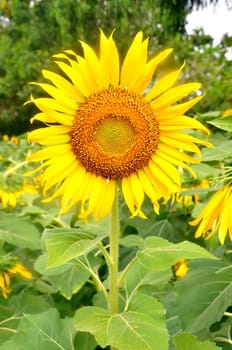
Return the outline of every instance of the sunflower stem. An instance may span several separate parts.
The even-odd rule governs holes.
[[[108,306],[109,310],[112,314],[116,314],[118,311],[118,297],[119,299],[118,290],[118,261],[119,241],[119,237],[120,229],[119,218],[118,197],[118,193],[116,193],[114,201],[111,212],[110,227],[110,251],[111,263],[109,267],[110,290],[109,291],[109,302]],[[111,347],[111,350],[116,350],[116,347]]]

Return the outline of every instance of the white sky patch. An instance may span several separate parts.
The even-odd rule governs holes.
[[[228,35],[232,36],[232,0],[220,0],[216,6],[210,5],[206,8],[197,10],[193,10],[191,14],[187,16],[187,20],[186,29],[189,34],[193,33],[194,29],[203,27],[205,34],[211,35],[214,39],[214,45],[219,44],[221,39],[222,39],[223,35],[227,33]]]

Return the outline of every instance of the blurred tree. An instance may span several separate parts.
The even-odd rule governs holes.
[[[161,10],[161,21],[166,23],[165,28],[165,34],[173,35],[171,34],[178,32],[183,34],[185,32],[186,16],[195,8],[197,9],[206,7],[210,4],[216,5],[220,0],[159,0],[158,4]]]
[[[223,56],[229,41],[225,40],[221,51],[210,53],[213,49],[206,36],[200,33],[190,37],[183,33],[184,29],[183,25],[175,24],[171,26],[168,11],[173,11],[173,21],[184,23],[184,18],[194,2],[205,5],[206,1],[193,1],[181,0],[177,1],[143,0],[57,0],[0,0],[0,134],[21,134],[30,128],[29,119],[34,113],[33,107],[29,104],[23,107],[24,102],[28,100],[30,94],[38,91],[36,87],[28,84],[32,81],[42,81],[41,68],[58,69],[52,62],[52,55],[66,49],[73,49],[80,52],[79,39],[84,40],[93,45],[98,41],[100,27],[108,35],[113,29],[117,29],[114,35],[119,47],[120,52],[123,56],[129,45],[128,40],[133,37],[136,32],[142,29],[145,36],[150,36],[150,46],[152,51],[159,50],[161,46],[170,46],[177,49],[177,54],[181,60],[187,59],[190,68],[188,74],[192,79],[201,81],[207,77],[207,87],[215,87],[213,102],[209,101],[204,107],[218,108],[227,106],[230,101],[231,92],[227,91],[228,85],[231,81],[228,74],[231,73],[226,62],[222,63]],[[220,81],[215,78],[215,68],[224,65],[220,74]],[[217,93],[221,96],[219,101],[214,97]],[[176,57],[169,64],[177,64]],[[181,10],[176,11],[182,3]],[[168,3],[175,7],[167,7]],[[173,28],[178,28],[180,34]],[[194,65],[199,68],[192,69]],[[195,49],[200,46],[200,51]],[[213,85],[211,79],[215,80]],[[224,102],[220,101],[224,97]]]

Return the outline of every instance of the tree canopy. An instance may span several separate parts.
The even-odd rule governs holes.
[[[208,1],[189,1],[185,0],[175,1],[146,0],[142,1],[127,0],[107,1],[65,0],[38,1],[20,0],[2,0],[0,6],[0,134],[19,134],[30,129],[29,118],[34,112],[30,104],[24,106],[25,101],[29,99],[30,94],[35,92],[36,88],[28,83],[42,80],[41,71],[44,68],[56,70],[52,62],[52,55],[66,49],[80,50],[79,40],[84,40],[93,45],[98,42],[99,28],[103,29],[106,34],[110,34],[116,28],[114,35],[119,45],[120,55],[124,54],[128,47],[131,39],[137,31],[142,30],[145,36],[149,36],[152,50],[170,46],[175,48],[176,56],[170,64],[180,64],[186,59],[188,79],[204,81],[205,88],[210,88],[204,103],[199,108],[203,106],[204,110],[226,108],[231,105],[231,94],[228,89],[231,84],[231,68],[224,58],[228,45],[228,40],[223,42],[221,46],[214,48],[211,39],[202,32],[197,32],[193,35],[187,35],[184,27],[186,16],[193,6],[205,6],[210,2],[216,3],[216,0]]]

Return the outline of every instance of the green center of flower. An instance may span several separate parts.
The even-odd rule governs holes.
[[[101,153],[108,157],[114,157],[123,156],[125,153],[131,146],[135,141],[136,132],[133,126],[128,119],[121,118],[116,118],[112,115],[110,115],[105,117],[97,123],[96,122],[94,137],[94,142],[99,149]]]
[[[89,96],[84,103],[80,104],[73,122],[71,133],[71,143],[72,149],[78,161],[84,166],[87,171],[107,178],[116,180],[125,177],[147,165],[158,146],[160,132],[158,124],[153,111],[149,103],[141,96],[133,92],[117,87],[119,88],[110,88],[102,90]]]

